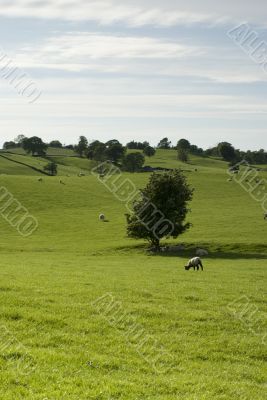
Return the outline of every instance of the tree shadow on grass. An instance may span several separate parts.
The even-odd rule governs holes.
[[[217,243],[208,243],[188,244],[184,243],[184,250],[180,250],[176,251],[173,250],[156,252],[149,250],[148,246],[143,244],[139,244],[132,246],[126,246],[118,247],[117,250],[124,253],[133,252],[144,253],[150,256],[170,258],[191,258],[196,256],[196,249],[199,248],[206,249],[209,253],[208,255],[201,258],[206,259],[267,259],[267,247],[264,243],[249,244],[239,243],[225,244],[221,245]],[[176,244],[168,244],[170,247],[178,245]]]
[[[220,245],[212,243],[199,243],[197,244],[185,244],[185,249],[178,251],[170,251],[155,253],[156,256],[165,257],[178,257],[183,258],[187,257],[190,258],[196,255],[196,248],[206,249],[209,254],[201,258],[206,259],[267,259],[267,246],[264,244],[252,244],[236,243],[230,244]]]

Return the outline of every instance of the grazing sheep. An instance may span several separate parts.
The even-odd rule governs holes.
[[[203,272],[203,265],[201,259],[199,257],[195,257],[191,259],[190,259],[187,264],[184,268],[186,269],[184,270],[189,270],[190,268],[194,268],[195,271],[196,267],[198,271],[199,269],[199,265],[201,268]]]
[[[99,217],[100,222],[101,221],[105,221],[105,215],[104,214],[100,214]]]
[[[41,182],[44,180],[41,178],[39,178],[38,181]]]
[[[234,179],[230,178],[229,177],[228,182],[232,182],[232,180]]]
[[[65,183],[61,180],[59,181],[61,185],[62,184],[65,185]]]
[[[264,215],[264,220],[267,220],[267,211]]]
[[[197,248],[196,251],[196,256],[200,256],[199,257],[208,255],[209,254],[207,250],[201,248]]]

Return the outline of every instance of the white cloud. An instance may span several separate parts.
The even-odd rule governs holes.
[[[100,0],[96,1],[84,0],[69,1],[59,0],[35,1],[29,0],[12,0],[10,1],[0,1],[0,15],[4,16],[29,17],[55,19],[63,19],[71,21],[82,21],[91,20],[96,21],[102,24],[112,24],[118,22],[133,26],[151,25],[170,26],[181,24],[203,23],[208,22],[213,24],[216,20],[216,15],[210,13],[206,13],[188,11],[181,2],[182,9],[177,8],[175,3],[167,5],[162,4],[155,6],[146,1],[142,2],[115,0]]]
[[[0,0],[0,15],[12,17],[28,17],[52,19],[62,19],[70,21],[95,21],[102,24],[113,24],[119,22],[126,25],[135,26],[151,25],[160,26],[172,26],[180,24],[186,25],[199,23],[214,24],[225,22],[230,20],[235,21],[248,21],[266,25],[266,20],[264,10],[266,6],[265,0],[255,0],[252,2],[248,2],[241,0],[225,0],[221,2],[210,0],[170,0],[125,0],[50,0],[44,1],[40,0]]]

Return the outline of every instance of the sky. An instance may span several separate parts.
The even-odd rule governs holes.
[[[115,138],[126,144],[129,140],[148,141],[155,146],[161,138],[168,137],[174,145],[181,138],[187,138],[192,143],[204,148],[214,146],[221,141],[228,141],[241,150],[267,148],[267,52],[265,69],[227,33],[245,22],[255,33],[255,40],[267,42],[266,0],[230,0],[182,0],[99,0],[95,1],[85,0],[0,0],[0,147],[5,141],[12,140],[20,134],[27,136],[38,136],[47,142],[58,138],[63,144],[77,143],[79,135],[85,135],[89,141],[97,139],[104,141]],[[13,79],[15,72],[8,77],[7,65],[15,69],[17,76],[24,76],[25,90],[18,90]]]

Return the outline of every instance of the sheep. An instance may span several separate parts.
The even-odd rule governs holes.
[[[99,217],[100,222],[101,221],[105,221],[105,215],[104,214],[100,214]]]
[[[196,256],[205,256],[209,254],[207,250],[201,248],[197,248],[196,251]]]
[[[189,270],[190,268],[194,268],[195,271],[196,267],[198,271],[199,269],[199,265],[201,268],[203,272],[203,265],[201,259],[199,257],[195,257],[191,259],[190,259],[187,264],[184,268],[186,269],[184,270]]]
[[[61,185],[62,184],[65,185],[65,183],[61,180],[59,181]]]
[[[41,182],[44,180],[41,178],[39,178],[38,181]]]
[[[228,182],[232,182],[232,180],[234,179],[230,178],[229,177]]]
[[[264,215],[264,220],[267,220],[267,211]]]

